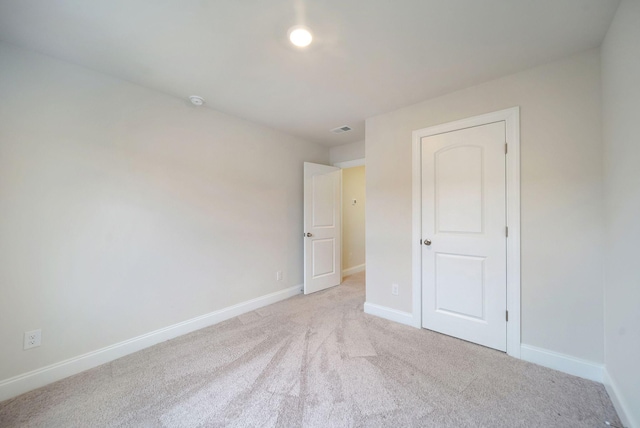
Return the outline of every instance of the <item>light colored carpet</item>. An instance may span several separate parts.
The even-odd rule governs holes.
[[[604,420],[620,422],[602,385],[514,359],[502,353],[429,331],[412,328],[363,314],[364,274],[348,277],[343,285],[308,296],[298,296],[139,352],[10,400],[0,403],[0,427],[94,427],[98,426],[165,427],[263,426],[320,427],[358,426],[423,427],[604,427]]]

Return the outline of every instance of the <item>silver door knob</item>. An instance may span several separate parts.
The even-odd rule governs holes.
[[[429,246],[430,246],[432,242],[430,241],[432,240],[426,239],[424,241],[424,245]]]
[[[306,233],[305,236],[308,237],[312,237],[313,236],[312,233]]]

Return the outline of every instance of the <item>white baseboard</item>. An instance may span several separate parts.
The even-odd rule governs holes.
[[[530,362],[576,376],[602,383],[603,379],[604,366],[600,364],[544,349],[529,345],[521,344],[521,359]]]
[[[623,426],[631,428],[634,427],[640,427],[640,422],[633,413],[631,405],[620,392],[617,382],[611,377],[605,367],[603,374],[603,383],[621,421]]]
[[[342,274],[343,276],[347,276],[364,271],[365,271],[366,267],[366,264],[362,264],[353,267],[342,270]]]
[[[237,316],[288,298],[301,293],[302,286],[298,285],[225,308],[182,322],[118,343],[38,369],[4,380],[0,381],[0,402],[56,381],[106,363],[154,345],[177,337],[221,322]]]
[[[401,311],[390,308],[367,302],[364,305],[364,312],[368,314],[380,317],[388,320],[415,327],[414,319],[411,313]]]

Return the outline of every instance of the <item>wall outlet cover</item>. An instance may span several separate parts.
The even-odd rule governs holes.
[[[24,350],[40,346],[41,344],[41,329],[29,331],[24,333]]]

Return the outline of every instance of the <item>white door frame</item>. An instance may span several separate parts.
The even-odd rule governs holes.
[[[507,354],[520,359],[521,330],[520,251],[520,143],[519,106],[499,111],[413,131],[412,164],[412,275],[413,325],[418,328],[422,328],[422,311],[421,244],[422,234],[421,219],[422,215],[421,143],[421,138],[501,121],[506,123],[506,141],[508,149],[506,157],[506,214],[508,230],[507,247],[507,309],[508,313],[507,332]]]

